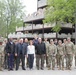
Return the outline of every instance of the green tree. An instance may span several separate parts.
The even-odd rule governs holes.
[[[6,31],[6,25],[5,20],[6,22],[5,13],[5,6],[3,1],[5,0],[1,1],[3,0],[0,0],[0,36],[3,36],[4,35],[5,37],[6,33],[5,35]]]
[[[5,35],[3,34],[2,33],[3,31],[5,34],[7,33],[8,35],[10,32],[14,32],[17,25],[17,27],[24,25],[23,24],[23,18],[22,20],[23,14],[24,16],[23,9],[26,7],[24,6],[23,6],[21,2],[19,1],[21,0],[0,0],[0,15],[3,15],[1,16],[0,17],[1,17],[0,21],[1,19],[0,24],[0,26],[3,26],[0,31],[1,31],[1,34],[1,35]],[[3,30],[4,30],[6,31],[4,32]],[[2,29],[2,28],[3,28],[4,29]]]
[[[17,26],[21,26],[23,23],[22,17],[24,13],[23,12],[22,10],[24,7],[20,1],[21,0],[7,0],[6,3],[6,7],[7,11],[6,9],[7,13],[7,21],[10,21],[6,23],[10,23],[8,25],[8,31],[9,29],[8,33],[11,32],[15,31],[15,27]]]
[[[73,24],[74,26],[75,22],[75,15],[74,17],[76,8],[75,4],[76,6],[76,0],[47,0],[47,2],[48,6],[47,6],[45,14],[45,18],[44,22],[51,23],[56,23],[56,25],[52,30],[56,32],[59,32],[60,31],[60,27],[61,27],[59,24],[59,22],[64,22],[68,23],[69,22]]]

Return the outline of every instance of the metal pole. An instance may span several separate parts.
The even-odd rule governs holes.
[[[33,20],[32,22],[32,35],[33,33]]]
[[[25,22],[23,22],[23,34],[24,32]]]
[[[43,23],[43,27],[42,34],[43,32],[42,37],[44,40],[44,25]]]
[[[56,39],[58,39],[58,32],[56,32]],[[57,22],[56,20],[56,24],[57,26]]]

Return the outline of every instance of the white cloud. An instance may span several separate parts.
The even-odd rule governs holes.
[[[23,5],[27,6],[25,8],[26,12],[24,13],[29,14],[30,14],[36,11],[37,11],[37,0],[21,0],[23,4]]]

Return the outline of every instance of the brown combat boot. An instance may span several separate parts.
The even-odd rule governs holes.
[[[52,70],[54,70],[54,68],[52,66]]]
[[[71,70],[71,67],[69,67],[68,70]]]
[[[48,71],[49,70],[52,68],[48,67]]]
[[[68,70],[68,68],[66,66],[66,70]]]
[[[64,70],[64,67],[62,67],[62,70]]]
[[[0,67],[0,71],[4,71],[1,69]]]
[[[61,70],[61,67],[59,67],[58,70]]]

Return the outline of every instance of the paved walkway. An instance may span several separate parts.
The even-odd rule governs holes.
[[[28,69],[25,71],[21,70],[15,71],[7,71],[7,70],[0,72],[0,75],[76,75],[76,69],[73,68],[71,71],[67,70],[62,71],[60,70],[53,70],[55,71],[51,70],[45,70],[47,69],[43,70],[35,70],[37,69],[32,70],[28,70]]]
[[[20,67],[18,71],[13,70],[15,71],[7,71],[9,70],[0,71],[0,75],[76,75],[76,70],[74,66],[74,62],[73,64],[71,72],[70,70],[66,70],[62,71],[63,70],[58,70],[57,68],[54,70],[47,70],[47,68],[44,68],[44,70],[37,70],[35,66],[35,62],[34,65],[34,66],[33,70],[29,70],[27,67],[25,71],[23,69],[22,71]]]

